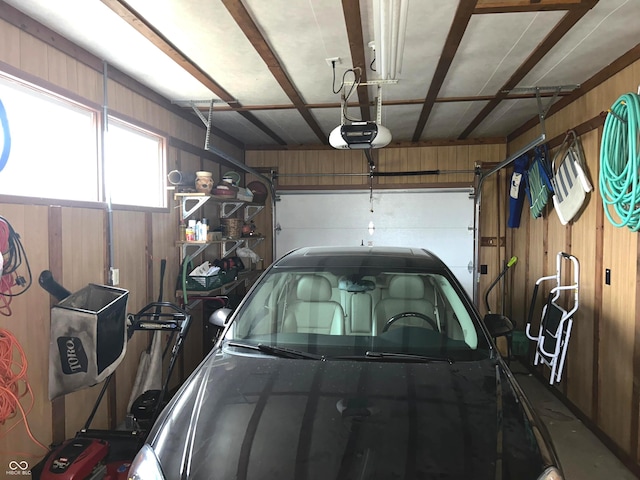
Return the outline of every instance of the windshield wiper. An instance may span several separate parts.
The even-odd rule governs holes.
[[[254,350],[271,355],[284,358],[297,359],[302,359],[325,360],[323,355],[314,354],[284,347],[275,346],[263,344],[250,344],[234,342],[228,342],[226,346],[241,348],[245,348]]]
[[[453,359],[445,357],[431,356],[427,356],[415,354],[405,353],[384,352],[372,351],[367,351],[365,354],[366,357],[379,359],[400,360],[406,360],[418,362],[447,362],[451,364],[455,363]]]

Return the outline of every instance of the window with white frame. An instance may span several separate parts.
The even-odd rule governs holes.
[[[0,194],[74,201],[107,202],[118,205],[165,208],[167,204],[166,191],[166,142],[165,137],[110,116],[108,120],[108,128],[104,138],[103,156],[100,150],[100,112],[96,110],[26,83],[0,72],[0,99],[2,103],[0,133]]]
[[[133,205],[147,207],[167,207],[165,180],[165,141],[164,137],[129,124],[113,117],[109,117],[107,132],[105,139],[105,157],[106,193],[112,204]]]
[[[8,153],[0,171],[0,194],[82,201],[101,201],[101,180],[98,147],[98,127],[96,111],[0,74],[0,96],[5,114],[0,131],[0,150]]]

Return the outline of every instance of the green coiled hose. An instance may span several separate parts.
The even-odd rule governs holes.
[[[616,227],[629,227],[633,232],[640,230],[640,154],[639,150],[640,142],[638,138],[640,131],[640,95],[628,93],[620,96],[612,106],[605,121],[600,151],[600,169],[599,180],[600,192],[606,217]],[[614,218],[612,209],[618,218]]]

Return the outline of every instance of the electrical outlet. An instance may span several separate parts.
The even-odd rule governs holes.
[[[333,66],[333,62],[335,62],[335,65],[337,65],[341,64],[341,58],[339,57],[331,57],[325,59],[327,63],[330,67]]]
[[[112,286],[116,286],[119,285],[119,269],[115,268],[111,268],[110,270],[111,278],[111,284]]]

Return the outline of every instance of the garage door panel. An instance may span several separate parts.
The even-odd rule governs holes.
[[[368,191],[346,192],[279,192],[280,200],[276,206],[276,222],[281,229],[276,238],[276,253],[278,257],[295,248],[306,246],[399,246],[425,248],[435,253],[449,266],[471,296],[473,291],[473,277],[468,268],[473,261],[473,240],[474,202],[469,189],[451,190],[388,190],[374,193],[372,202]],[[370,223],[374,228],[370,234]]]

